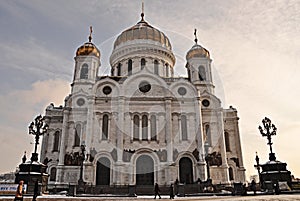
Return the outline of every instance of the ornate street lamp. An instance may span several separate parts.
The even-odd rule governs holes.
[[[272,135],[276,135],[277,128],[276,128],[274,124],[272,124],[270,119],[266,117],[262,120],[262,122],[264,127],[263,129],[260,125],[258,128],[262,136],[264,137],[266,136],[268,140],[268,143],[267,143],[270,147],[269,159],[270,161],[274,161],[276,160],[275,153],[273,153],[272,148],[272,144],[273,144],[271,140],[272,140]]]
[[[35,119],[29,126],[29,134],[31,134],[35,136],[35,146],[34,153],[32,153],[31,161],[38,161],[37,145],[39,144],[39,140],[40,136],[44,135],[47,131],[49,127],[45,122],[45,118],[40,115],[35,118]]]

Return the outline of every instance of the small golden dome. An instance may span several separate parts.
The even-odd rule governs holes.
[[[210,58],[210,54],[208,50],[207,50],[201,46],[197,44],[195,44],[187,53],[186,58],[187,60],[191,58],[197,57],[204,58]]]
[[[204,48],[200,45],[198,44],[197,33],[197,29],[195,29],[194,32],[195,40],[194,38],[195,44],[187,53],[186,58],[187,60],[191,58],[197,57],[204,58],[208,58],[209,60],[210,56],[210,55],[209,51]]]
[[[85,43],[77,49],[76,54],[76,56],[95,56],[99,58],[100,58],[100,52],[98,48],[92,43],[91,42],[87,42]]]
[[[89,42],[84,43],[83,45],[78,48],[76,52],[76,56],[95,56],[99,58],[100,58],[100,50],[91,42],[92,40],[92,35],[93,29],[92,31],[92,26],[90,26],[90,34],[88,40],[89,38]]]

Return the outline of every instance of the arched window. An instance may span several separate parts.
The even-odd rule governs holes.
[[[158,67],[158,62],[156,59],[154,62],[154,74],[158,75],[159,74]]]
[[[211,145],[211,136],[210,125],[206,124],[208,125],[205,125],[205,129],[206,139],[205,139],[208,144]]]
[[[169,66],[170,65],[166,64],[166,77],[169,77]]]
[[[81,130],[81,125],[79,124],[77,124],[75,130],[75,134],[74,145],[75,147],[80,146],[80,142]]]
[[[229,152],[231,151],[230,146],[230,137],[228,132],[225,132],[225,143],[226,151]]]
[[[80,75],[80,79],[88,79],[88,66],[86,63],[82,65]]]
[[[143,57],[141,60],[141,69],[144,69],[146,62],[146,61]]]
[[[50,171],[50,181],[56,181],[56,172],[57,172],[55,167],[52,167]]]
[[[54,134],[53,148],[53,152],[58,151],[59,145],[59,131],[56,131]]]
[[[104,116],[103,114],[102,125],[102,140],[107,140],[108,138],[108,129],[109,119],[107,114],[105,114]]]
[[[122,66],[120,62],[117,67],[117,76],[121,76],[121,66]]]
[[[148,119],[147,115],[143,115],[142,118],[142,140],[148,140]]]
[[[157,133],[156,129],[157,131],[156,124],[156,116],[154,115],[152,115],[150,120],[151,122],[151,140],[157,140],[157,134],[156,131]]]
[[[206,79],[206,74],[204,66],[199,66],[198,70],[199,76],[200,81],[205,81]]]
[[[229,167],[228,171],[229,175],[229,179],[230,181],[234,180],[234,176],[232,167]]]
[[[132,61],[133,60],[129,59],[128,64],[128,75],[132,75]]]
[[[182,140],[186,140],[188,139],[187,134],[187,119],[185,115],[182,115],[181,118],[181,126]]]
[[[139,125],[140,127],[139,123],[140,125],[139,121],[139,117],[138,115],[134,115],[133,122],[134,126],[133,131],[133,140],[139,140]]]

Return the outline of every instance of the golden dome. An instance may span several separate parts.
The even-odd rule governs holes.
[[[187,53],[186,58],[187,60],[194,57],[206,58],[210,58],[210,54],[208,50],[207,50],[201,46],[197,44],[195,44]]]
[[[200,45],[198,44],[197,33],[197,29],[195,29],[194,32],[195,40],[194,38],[195,44],[188,52],[187,51],[186,58],[187,60],[191,58],[197,57],[204,58],[208,58],[208,59],[210,58],[210,54],[208,50],[204,48]]]
[[[99,58],[100,58],[100,52],[98,48],[92,43],[91,42],[87,42],[85,43],[77,49],[76,54],[76,56],[95,56]]]
[[[124,31],[119,35],[114,44],[114,49],[118,46],[125,42],[138,39],[145,40],[151,40],[157,42],[158,42],[164,47],[170,50],[172,49],[171,44],[169,40],[164,33],[155,28],[150,25],[145,21],[144,20],[142,15],[142,19],[137,24],[130,28]]]
[[[91,42],[92,40],[92,35],[93,29],[92,31],[92,26],[90,26],[90,34],[88,38],[89,40],[90,41],[83,44],[83,45],[78,48],[76,52],[76,56],[95,56],[99,58],[100,58],[100,50]]]

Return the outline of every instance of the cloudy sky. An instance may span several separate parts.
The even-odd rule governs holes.
[[[295,176],[300,177],[300,148],[299,144],[300,116],[300,6],[300,0],[196,0],[173,0],[155,1],[145,0],[145,18],[150,24],[164,32],[171,41],[177,61],[175,68],[175,76],[186,76],[185,67],[185,54],[193,45],[193,30],[197,27],[199,43],[210,51],[212,57],[216,92],[223,102],[223,107],[227,108],[231,105],[239,110],[240,128],[245,167],[247,171],[247,178],[256,172],[253,166],[256,151],[258,152],[262,162],[266,162],[268,158],[268,148],[266,139],[262,138],[257,128],[264,116],[269,117],[278,128],[278,132],[274,139],[274,147],[277,159],[288,163],[288,168]],[[132,0],[112,1],[108,0],[72,1],[31,1],[2,0],[0,4],[0,99],[1,106],[0,119],[0,161],[0,173],[13,171],[20,162],[24,151],[31,153],[33,149],[33,136],[29,136],[27,127],[37,114],[44,114],[45,108],[51,102],[57,105],[63,104],[64,98],[69,94],[74,66],[74,57],[76,49],[87,40],[90,25],[94,26],[93,41],[101,51],[101,74],[107,74],[110,70],[108,62],[114,40],[123,30],[134,25],[140,20],[141,0]]]

